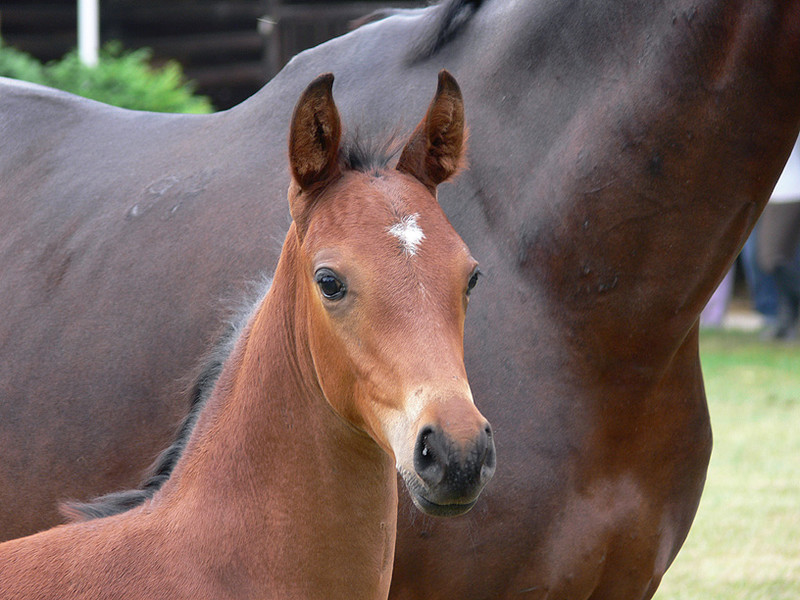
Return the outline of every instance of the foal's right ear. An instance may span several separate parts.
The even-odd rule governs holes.
[[[329,181],[339,174],[338,155],[341,133],[340,117],[332,97],[332,88],[334,77],[330,72],[319,76],[307,86],[296,104],[290,126],[289,145],[289,161],[292,177],[303,192],[309,192]]]

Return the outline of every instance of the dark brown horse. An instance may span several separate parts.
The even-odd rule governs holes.
[[[258,94],[230,112],[199,117],[140,114],[115,110],[39,88],[6,84],[0,93],[0,307],[0,444],[0,524],[9,538],[57,523],[56,502],[67,497],[82,499],[134,485],[188,408],[179,390],[218,330],[219,309],[276,258],[289,218],[283,198],[267,196],[286,184],[283,142],[292,102],[306,82],[322,71],[337,72],[337,102],[346,122],[359,123],[366,134],[393,128],[386,115],[404,115],[409,128],[414,125],[431,78],[444,66],[458,77],[469,111],[471,169],[439,197],[447,215],[483,265],[487,281],[474,295],[466,335],[466,364],[475,398],[495,428],[500,464],[492,484],[469,515],[448,521],[420,517],[401,505],[392,597],[399,599],[606,598],[637,600],[651,596],[688,532],[703,486],[712,441],[697,351],[697,315],[758,216],[800,127],[800,3],[794,0],[628,0],[610,1],[450,0],[426,10],[393,15],[298,56]]]
[[[458,85],[444,70],[430,109],[401,154],[396,169],[388,169],[352,147],[340,147],[341,126],[332,95],[332,75],[319,76],[302,94],[293,116],[289,140],[290,185],[289,206],[293,218],[270,289],[249,318],[224,365],[169,481],[148,502],[113,517],[59,527],[0,545],[0,589],[5,600],[131,599],[328,598],[377,600],[388,598],[395,544],[397,497],[395,464],[417,505],[430,514],[461,514],[470,509],[495,467],[491,428],[473,404],[463,362],[463,329],[469,293],[476,280],[477,264],[444,215],[435,198],[436,186],[453,175],[462,161],[464,114]]]

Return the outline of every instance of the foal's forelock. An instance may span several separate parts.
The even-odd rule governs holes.
[[[350,170],[379,176],[384,171],[389,168],[389,164],[395,159],[402,149],[404,140],[399,137],[397,132],[384,136],[366,138],[356,129],[352,134],[346,133],[338,154],[340,167],[342,171]]]

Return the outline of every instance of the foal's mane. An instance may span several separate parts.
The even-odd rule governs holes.
[[[228,321],[214,348],[204,359],[204,363],[187,392],[190,408],[189,412],[183,420],[173,443],[160,454],[149,470],[150,475],[135,489],[110,493],[87,502],[64,502],[60,507],[61,513],[70,521],[83,521],[107,517],[128,511],[150,500],[170,477],[183,453],[206,402],[214,390],[224,365],[244,328],[268,291],[271,279],[262,284],[254,287],[256,298],[249,302]],[[376,174],[385,169],[401,148],[396,135],[389,136],[382,144],[366,140],[356,132],[343,140],[339,152],[339,162],[342,169]]]
[[[272,280],[267,279],[259,285],[253,287],[256,299],[246,303],[229,318],[212,349],[206,356],[191,385],[186,392],[189,402],[189,411],[181,423],[175,438],[171,445],[162,452],[148,470],[150,475],[135,489],[109,493],[87,502],[66,501],[59,507],[62,515],[72,522],[89,520],[106,517],[125,512],[141,505],[154,496],[170,477],[185,449],[207,400],[211,395],[222,371],[223,366],[255,309],[259,305],[269,288]]]

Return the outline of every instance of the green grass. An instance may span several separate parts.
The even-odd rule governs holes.
[[[701,336],[701,355],[714,436],[714,447],[705,489],[693,527],[682,550],[665,576],[655,600],[800,600],[800,343],[791,346],[760,342],[756,334],[705,330]]]

